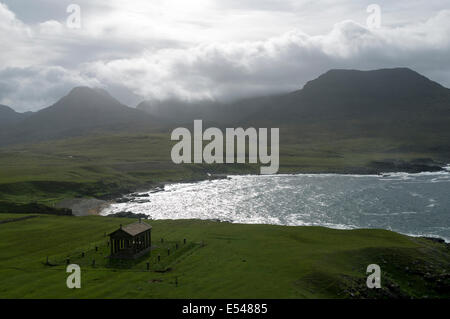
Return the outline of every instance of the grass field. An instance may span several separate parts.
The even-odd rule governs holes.
[[[0,298],[348,298],[371,297],[383,298],[394,297],[450,297],[449,283],[450,255],[445,245],[423,239],[413,238],[383,230],[360,230],[346,231],[315,227],[290,227],[263,225],[245,225],[189,220],[167,221],[151,221],[153,228],[152,237],[155,248],[153,255],[142,259],[138,264],[126,269],[107,267],[101,261],[107,253],[101,249],[96,254],[93,247],[106,241],[104,234],[115,230],[119,225],[135,221],[131,219],[100,217],[70,217],[42,215],[32,219],[0,224]],[[86,264],[80,260],[82,288],[73,290],[66,288],[65,265],[45,266],[47,255],[51,261],[66,256],[79,256],[80,251],[86,251]],[[382,268],[381,289],[369,290],[366,286],[366,266],[376,263]],[[197,246],[165,256],[164,252],[167,247],[160,247],[160,237],[168,246],[187,238],[187,243]],[[162,262],[169,271],[161,272],[155,257],[159,246]],[[98,258],[95,267],[88,261],[92,258]],[[146,261],[150,261],[150,271],[146,270]]]

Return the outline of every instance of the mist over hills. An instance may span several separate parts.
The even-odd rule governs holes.
[[[363,135],[387,136],[394,139],[400,136],[406,138],[419,135],[426,138],[439,138],[438,147],[449,148],[446,142],[450,137],[450,90],[407,68],[395,68],[370,71],[346,70],[331,70],[306,84],[303,88],[291,93],[272,96],[249,98],[226,104],[214,101],[204,101],[196,103],[171,100],[161,102],[145,101],[133,108],[123,105],[104,90],[81,87],[75,88],[66,96],[53,105],[27,116],[16,112],[4,106],[0,108],[0,123],[7,123],[0,132],[0,145],[40,141],[88,134],[98,130],[121,132],[133,131],[138,128],[147,129],[165,128],[192,124],[193,119],[200,119],[220,127],[252,126],[289,128],[289,138],[300,139],[302,135],[319,135],[325,132],[335,136],[357,137]]]
[[[250,98],[227,104],[215,102],[195,104],[176,101],[169,101],[161,103],[143,102],[137,107],[155,116],[163,115],[164,119],[174,123],[187,122],[199,118],[220,123],[233,124],[237,123],[250,124],[295,124],[301,122],[317,123],[321,121],[349,121],[356,119],[369,121],[374,120],[388,121],[401,118],[403,122],[413,119],[425,121],[447,118],[450,114],[450,90],[407,68],[396,68],[371,71],[343,70],[331,70],[315,79],[310,81],[301,89],[292,93],[273,96]]]
[[[157,101],[144,101],[139,104],[137,108],[159,118],[167,124],[172,125],[180,125],[190,123],[196,119],[201,119],[204,121],[214,123],[220,126],[236,124],[249,117],[254,116],[260,109],[274,101],[275,96],[264,96],[239,100],[232,103],[224,103],[217,101],[207,101],[189,102],[177,100]]]

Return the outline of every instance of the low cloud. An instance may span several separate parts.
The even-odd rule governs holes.
[[[403,66],[410,67],[448,85],[450,81],[448,74],[450,70],[450,11],[444,11],[423,23],[394,28],[384,28],[372,30],[353,21],[344,21],[336,24],[327,35],[310,36],[298,30],[291,31],[281,36],[263,41],[202,45],[185,49],[170,49],[144,53],[138,57],[105,61],[97,61],[84,65],[83,69],[90,70],[103,83],[121,83],[140,96],[150,99],[161,99],[174,98],[193,100],[206,98],[224,100],[256,95],[260,95],[291,91],[299,88],[309,80],[332,68],[344,68],[367,69]]]
[[[89,78],[85,77],[77,71],[71,71],[59,66],[43,66],[45,67],[5,68],[0,70],[0,104],[8,105],[12,105],[16,111],[25,111],[36,110],[53,104],[56,100],[65,95],[75,86],[85,86],[100,87],[101,83],[93,77]]]
[[[144,99],[169,99],[194,100],[211,99],[226,101],[244,97],[293,91],[300,88],[308,81],[333,68],[372,69],[390,67],[410,67],[445,85],[450,87],[450,10],[442,10],[427,19],[399,25],[384,25],[379,29],[369,29],[364,25],[351,20],[336,23],[327,33],[311,35],[298,28],[262,40],[210,41],[191,42],[173,38],[174,30],[167,31],[167,38],[149,31],[137,35],[138,25],[132,25],[128,28],[111,27],[110,22],[114,20],[110,12],[92,22],[86,23],[87,30],[71,30],[64,25],[64,21],[50,20],[33,24],[24,23],[6,6],[0,3],[0,35],[5,45],[0,52],[0,104],[9,105],[21,111],[42,108],[53,103],[75,86],[83,85],[104,87],[126,104],[134,105]],[[256,16],[282,10],[282,15],[296,6],[291,1],[280,8],[272,1],[265,1],[263,10],[259,10]],[[187,22],[209,32],[208,25],[211,19],[206,19]],[[245,5],[235,2],[228,11],[240,10],[242,6],[248,9],[258,5],[248,0]],[[213,7],[207,12],[214,12]]]

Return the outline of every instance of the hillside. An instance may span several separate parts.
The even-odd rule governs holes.
[[[179,124],[190,123],[195,119],[203,119],[220,127],[254,126],[259,127],[280,127],[283,144],[297,144],[306,139],[319,143],[326,139],[336,140],[363,138],[380,138],[399,144],[398,151],[419,152],[434,152],[450,159],[450,90],[408,68],[396,68],[369,71],[347,70],[331,70],[306,84],[303,88],[288,94],[244,99],[229,103],[185,103],[178,101],[168,101],[161,103],[144,102],[138,107],[155,116],[162,115],[165,123]],[[416,142],[411,146],[411,139]]]
[[[161,246],[160,238],[164,238],[165,245],[171,248],[170,256],[161,253],[161,263],[156,262],[155,256],[145,256],[134,265],[118,268],[107,264],[108,248],[104,234],[136,220],[132,219],[94,216],[88,217],[72,217],[40,216],[35,218],[0,224],[0,271],[1,275],[0,298],[224,298],[444,298],[448,298],[450,256],[445,244],[423,239],[410,237],[384,230],[336,230],[318,227],[294,227],[263,225],[248,225],[188,220],[164,221],[150,221],[155,249]],[[65,285],[67,275],[65,265],[67,255],[82,268],[82,289],[67,289]],[[371,290],[366,287],[367,265],[376,263],[382,268],[381,289]],[[188,245],[193,244],[192,249],[185,249],[183,243],[185,237]],[[150,261],[150,271],[146,270],[146,261]],[[85,252],[85,257],[81,258],[81,252]],[[96,253],[94,246],[100,247]],[[97,263],[92,266],[93,258]],[[48,256],[49,265],[45,265]]]
[[[389,123],[417,125],[421,127],[428,125],[432,128],[438,123],[442,125],[448,124],[450,119],[450,90],[409,69],[403,68],[397,69],[386,69],[371,71],[341,70],[332,70],[309,82],[300,90],[281,97],[277,101],[273,101],[263,110],[264,118],[271,118],[271,121],[286,124],[324,121],[324,128],[326,123],[335,122],[342,122],[343,126],[356,120],[360,126],[367,124],[378,124],[382,126]],[[262,120],[261,116],[255,117]]]
[[[133,131],[141,127],[147,129],[155,126],[156,121],[149,115],[141,111],[123,105],[105,91],[100,89],[93,89],[85,87],[76,87],[68,95],[62,98],[53,105],[34,113],[21,121],[17,121],[15,125],[3,131],[0,136],[0,145],[35,142],[52,139],[63,138],[82,135],[102,131]]]
[[[238,124],[248,117],[253,116],[261,110],[265,105],[275,105],[277,96],[263,96],[251,98],[243,99],[230,103],[225,103],[217,101],[183,101],[174,99],[163,101],[143,101],[136,108],[144,111],[161,120],[168,125],[175,125],[192,124],[193,120],[200,119],[213,125],[218,126],[234,125]]]
[[[7,106],[3,105],[0,105],[0,126],[6,126],[10,125],[15,124],[22,120],[30,115],[30,113],[19,113],[15,111],[11,108]]]
[[[331,70],[315,79],[308,82],[303,88],[288,94],[244,99],[232,103],[204,102],[199,103],[174,101],[156,102],[143,102],[137,107],[155,116],[161,115],[166,120],[175,122],[192,120],[198,118],[229,124],[250,123],[263,123],[273,126],[308,124],[314,123],[327,129],[327,125],[333,125],[340,121],[344,127],[353,121],[358,121],[360,126],[367,124],[372,125],[378,121],[380,125],[399,121],[413,125],[434,127],[436,123],[447,128],[450,118],[450,90],[410,69],[406,68],[394,68],[369,71],[347,70]]]
[[[15,124],[0,131],[0,145],[8,145],[84,135],[102,131],[127,133],[160,129],[164,133],[177,126],[191,126],[193,119],[203,119],[209,126],[228,127],[246,126],[267,127],[281,127],[283,138],[298,143],[304,137],[316,140],[326,135],[336,138],[354,138],[367,137],[385,138],[404,143],[413,138],[418,142],[415,151],[427,151],[431,148],[445,156],[450,155],[450,90],[410,69],[403,68],[368,71],[346,70],[331,70],[306,84],[302,89],[288,94],[243,99],[230,103],[222,103],[215,101],[186,102],[177,100],[157,101],[145,101],[139,104],[136,109],[121,104],[104,90],[85,88],[75,88],[65,97],[53,105],[23,118],[9,108],[2,111],[15,119]]]

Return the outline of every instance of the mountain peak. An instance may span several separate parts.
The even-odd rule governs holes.
[[[308,82],[301,91],[305,94],[331,94],[341,96],[353,96],[357,93],[362,96],[370,97],[373,96],[395,96],[403,98],[419,95],[427,95],[443,89],[441,85],[431,80],[411,69],[407,68],[392,68],[388,69],[371,70],[367,71],[340,69],[333,69],[321,75],[314,80]]]
[[[67,95],[60,99],[57,103],[52,106],[57,108],[61,107],[65,108],[86,109],[95,109],[99,110],[102,109],[105,111],[112,108],[122,108],[127,106],[122,105],[119,101],[110,95],[106,90],[99,88],[92,88],[84,86],[80,86],[72,89]]]
[[[122,104],[108,94],[105,90],[86,87],[75,87],[68,94],[52,105],[28,116],[21,123],[21,125],[15,125],[8,133],[8,137],[3,140],[5,144],[11,144],[25,142],[34,142],[52,139],[79,136],[98,131],[111,131],[122,130],[133,131],[150,126],[154,124],[153,118],[142,111],[131,108]]]
[[[321,75],[318,79],[327,79],[331,80],[337,78],[341,80],[347,78],[351,80],[363,80],[367,79],[378,80],[382,79],[386,80],[392,78],[409,82],[413,81],[428,82],[432,82],[432,81],[415,71],[409,68],[405,67],[400,67],[396,68],[388,68],[373,70],[365,70],[343,69],[332,69]]]
[[[110,99],[114,99],[107,91],[101,88],[92,88],[85,86],[79,86],[73,88],[66,97],[75,98],[84,98],[89,97],[91,98],[97,96],[101,96],[106,97]]]

